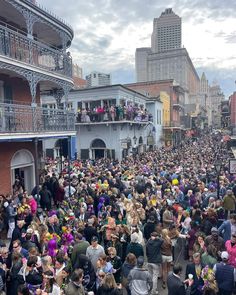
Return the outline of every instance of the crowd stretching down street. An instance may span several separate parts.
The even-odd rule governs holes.
[[[197,138],[191,138],[181,142],[180,146],[163,148],[126,158],[121,162],[108,159],[102,159],[82,161],[67,162],[62,171],[58,171],[55,161],[48,161],[40,179],[40,188],[34,187],[31,192],[25,191],[21,179],[17,179],[12,189],[12,194],[0,196],[1,223],[0,266],[0,294],[15,295],[26,295],[30,294],[43,295],[82,295],[87,294],[108,295],[153,295],[160,294],[179,295],[233,294],[235,285],[236,251],[236,216],[235,212],[236,180],[235,176],[229,173],[228,160],[232,156],[220,134],[203,134]],[[221,162],[220,172],[216,170],[216,160]],[[180,262],[186,260],[186,269]]]

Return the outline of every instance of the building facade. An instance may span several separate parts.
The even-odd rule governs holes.
[[[236,135],[236,92],[234,92],[229,98],[229,105],[230,121],[230,127],[232,135]]]
[[[212,115],[211,113],[211,117],[212,119],[211,121],[211,125],[213,128],[220,129],[221,127],[221,109],[222,101],[224,101],[224,95],[221,89],[220,85],[219,85],[215,82],[213,82],[213,85],[209,87],[209,103]]]
[[[66,106],[69,91],[73,87],[72,72],[72,60],[70,54],[67,50],[73,38],[73,29],[60,19],[37,6],[33,1],[0,0],[0,160],[1,166],[0,175],[1,181],[0,194],[12,193],[12,186],[18,178],[25,190],[30,192],[34,186],[38,185],[41,161],[43,159],[42,144],[45,138],[54,138],[69,137],[75,134],[74,114],[66,109],[49,110],[41,107],[40,91],[52,91],[56,105],[60,103],[61,96],[65,96]]]
[[[159,18],[154,18],[153,25],[153,30],[151,40],[151,44],[152,52],[155,53],[165,52],[169,50],[177,49],[181,48],[182,44],[181,42],[182,34],[182,25],[181,18],[173,12],[172,8],[168,8],[163,12]]]
[[[135,59],[136,81],[139,82],[143,82],[172,79],[176,81],[184,90],[189,92],[189,95],[196,95],[199,91],[199,85],[200,81],[197,73],[186,49],[181,47],[181,18],[175,14],[171,9],[166,9],[159,18],[155,19],[153,23],[152,44],[151,48],[136,48]]]
[[[83,72],[81,67],[77,64],[73,64],[72,67],[72,75],[74,79],[74,77],[79,78],[83,78]]]
[[[88,87],[93,87],[104,86],[111,85],[111,75],[109,74],[102,73],[94,71],[90,74],[86,76],[87,86]]]
[[[120,160],[127,155],[139,153],[152,149],[161,144],[160,140],[162,135],[162,102],[149,99],[145,96],[121,85],[113,85],[101,87],[84,89],[71,91],[69,95],[69,102],[74,110],[77,110],[77,119],[76,128],[77,132],[76,147],[78,158],[85,159],[94,159],[107,157]],[[51,97],[43,97],[44,103],[50,107],[54,103]],[[50,142],[45,143],[44,149],[54,149],[57,147]]]
[[[163,131],[164,141],[166,145],[174,145],[174,146],[178,145],[183,137],[185,132],[184,121],[184,111],[185,99],[186,93],[183,88],[178,85],[174,80],[162,80],[160,81],[155,81],[126,84],[125,86],[136,91],[153,98],[159,97],[162,102],[164,101],[162,92],[165,92],[169,97],[169,103],[164,103],[165,109],[169,104],[169,120],[163,122]]]

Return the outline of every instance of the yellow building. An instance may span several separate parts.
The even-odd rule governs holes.
[[[172,136],[170,126],[170,97],[167,92],[163,91],[160,91],[160,99],[163,104],[162,124],[163,126],[163,134],[165,145],[170,145],[172,141]]]
[[[165,91],[161,91],[160,94],[160,99],[163,104],[163,112],[162,116],[163,120],[163,126],[169,126],[170,124],[170,97]]]

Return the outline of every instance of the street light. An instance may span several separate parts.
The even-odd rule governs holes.
[[[219,197],[220,190],[220,186],[219,181],[220,177],[221,165],[222,165],[221,160],[217,159],[214,164],[216,173],[217,173],[217,199],[219,199],[220,195]]]

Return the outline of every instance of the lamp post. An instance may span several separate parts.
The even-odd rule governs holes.
[[[220,160],[218,159],[217,159],[214,164],[216,173],[217,173],[217,199],[219,199],[220,195],[220,186],[219,182],[221,167],[222,164]]]

